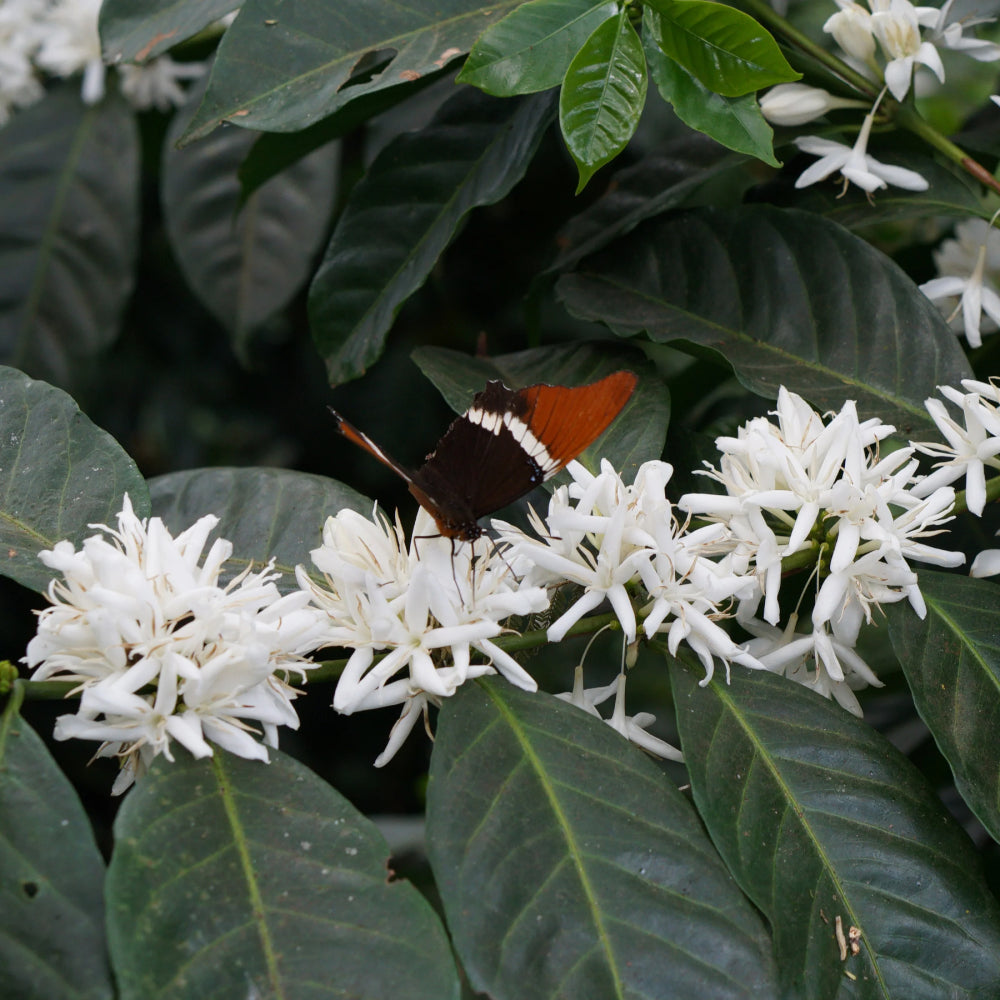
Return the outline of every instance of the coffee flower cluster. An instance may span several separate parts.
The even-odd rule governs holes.
[[[967,508],[978,515],[995,492],[986,473],[1000,467],[1000,388],[970,380],[940,391],[953,410],[933,398],[926,405],[945,442],[917,442],[883,454],[882,444],[895,429],[876,419],[860,420],[853,402],[824,417],[793,393],[781,388],[776,410],[717,440],[719,463],[704,470],[718,491],[685,494],[675,508],[666,497],[673,469],[661,461],[647,462],[629,484],[605,461],[596,475],[575,462],[566,467],[571,481],[554,491],[544,515],[531,511],[527,530],[494,519],[496,538],[458,544],[437,536],[432,517],[421,510],[409,542],[398,520],[344,510],[327,520],[310,568],[297,567],[298,589],[282,598],[269,567],[219,586],[220,572],[233,547],[220,539],[201,557],[217,519],[206,516],[175,539],[158,519],[139,521],[127,500],[116,529],[103,527],[78,550],[63,541],[40,557],[57,574],[25,659],[36,680],[70,680],[80,698],[79,711],[57,721],[56,737],[100,740],[99,754],[120,756],[124,767],[114,789],[120,791],[176,741],[197,756],[209,755],[212,742],[245,757],[266,759],[280,725],[297,726],[288,676],[313,666],[303,655],[327,647],[349,652],[332,703],[341,714],[397,705],[401,713],[377,765],[389,761],[420,719],[470,679],[497,672],[522,689],[535,690],[536,682],[504,647],[503,637],[547,610],[557,588],[570,596],[559,616],[545,625],[548,641],[561,642],[586,615],[606,607],[623,638],[623,669],[611,684],[586,688],[581,665],[564,699],[599,718],[598,705],[615,698],[607,724],[649,752],[678,760],[680,752],[647,731],[653,716],[625,713],[626,654],[641,639],[661,641],[673,656],[684,646],[701,660],[707,684],[720,663],[780,673],[861,714],[855,690],[881,682],[856,650],[859,634],[884,604],[906,600],[920,618],[926,614],[915,565],[957,567],[965,556],[932,544],[952,515],[955,481],[965,479]],[[1000,573],[1000,549],[976,557],[974,575]],[[927,476],[918,471],[921,453],[938,463]]]
[[[300,655],[315,647],[321,621],[303,592],[280,597],[270,567],[256,573],[246,571],[224,587],[219,584],[220,573],[233,548],[227,540],[215,540],[202,561],[202,553],[218,518],[206,515],[175,539],[159,519],[139,520],[126,496],[116,529],[94,524],[102,532],[86,539],[79,551],[66,540],[39,554],[43,563],[61,576],[48,586],[49,607],[40,612],[37,633],[27,647],[25,662],[34,671],[31,679],[71,681],[80,699],[78,712],[58,718],[54,738],[100,741],[98,756],[117,756],[123,765],[112,792],[119,795],[161,754],[171,760],[174,740],[196,757],[212,755],[212,742],[244,758],[268,760],[267,746],[276,746],[278,725],[298,726],[288,674],[302,675],[312,664]]]

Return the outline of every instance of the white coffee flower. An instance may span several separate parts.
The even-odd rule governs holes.
[[[927,40],[948,49],[961,52],[978,61],[989,62],[1000,59],[1000,46],[993,42],[964,36],[965,30],[980,24],[993,23],[996,18],[981,18],[971,17],[949,22],[950,12],[955,0],[947,0],[939,10],[932,8],[917,8],[919,23],[931,29]]]
[[[387,751],[377,761],[384,764],[409,732],[423,708],[453,694],[466,680],[497,671],[519,687],[535,691],[536,683],[512,657],[491,641],[503,632],[506,619],[536,613],[548,607],[548,594],[543,587],[522,585],[504,554],[486,537],[458,545],[437,535],[432,517],[421,509],[408,547],[399,519],[393,526],[381,513],[371,519],[344,509],[325,523],[322,546],[310,552],[314,565],[323,573],[324,583],[315,582],[300,565],[295,572],[301,588],[325,615],[322,645],[348,648],[352,651],[335,691],[333,708],[346,714],[374,707],[403,704],[403,712]],[[487,662],[472,663],[473,651]]]
[[[13,110],[26,107],[43,97],[44,91],[31,59],[38,45],[38,33],[37,26],[46,9],[45,0],[6,0],[0,7],[0,127],[8,120]]]
[[[740,624],[755,637],[746,645],[767,669],[797,682],[828,698],[833,698],[845,709],[860,718],[863,713],[854,691],[870,686],[883,687],[882,683],[851,645],[838,641],[824,626],[802,633],[795,631],[799,616],[792,613],[785,628],[781,629],[755,618],[739,618]]]
[[[626,678],[624,673],[620,673],[610,685],[588,689],[584,687],[583,666],[576,666],[573,691],[555,695],[561,700],[565,701],[602,720],[631,742],[657,757],[683,762],[683,754],[676,748],[646,731],[647,727],[655,723],[656,717],[648,713],[638,713],[632,717],[625,715],[625,696]],[[614,694],[616,699],[612,716],[605,719],[595,707],[603,703]]]
[[[36,64],[50,74],[64,78],[83,72],[82,97],[85,104],[95,104],[103,98],[105,91],[105,69],[102,58],[98,22],[102,0],[52,0],[40,30],[40,43],[35,56]]]
[[[119,67],[121,91],[132,107],[138,110],[156,109],[166,111],[184,104],[187,96],[180,82],[197,79],[205,73],[205,64],[200,62],[190,63],[175,62],[169,55],[163,55],[143,64],[124,64]]]
[[[1000,471],[1000,391],[995,384],[963,379],[964,394],[951,386],[938,386],[939,392],[962,411],[964,427],[953,419],[942,402],[929,397],[924,404],[948,443],[918,442],[913,446],[922,453],[943,459],[932,472],[913,488],[915,496],[928,496],[941,486],[949,484],[965,476],[966,508],[978,517],[982,515],[986,501],[986,467]]]
[[[577,461],[566,467],[574,482],[555,491],[544,523],[536,515],[531,522],[536,537],[497,520],[493,523],[510,547],[510,558],[531,582],[551,586],[568,582],[581,587],[580,595],[548,630],[549,640],[560,641],[574,624],[607,601],[619,620],[626,643],[634,643],[639,625],[632,594],[642,610],[644,631],[648,637],[665,634],[672,654],[683,641],[698,654],[706,670],[705,684],[711,678],[716,658],[754,668],[758,666],[713,620],[722,616],[719,605],[734,597],[746,596],[754,583],[725,565],[714,564],[704,555],[721,534],[714,526],[688,535],[680,528],[665,491],[673,469],[664,462],[647,462],[640,468],[632,485],[626,486],[609,462],[603,460],[600,475],[593,476]]]
[[[872,12],[871,27],[888,61],[884,70],[885,83],[896,100],[903,100],[909,90],[915,65],[923,65],[932,70],[942,84],[945,78],[944,68],[936,48],[931,42],[922,40],[918,18],[918,11],[909,0],[891,0],[886,8]]]
[[[218,518],[208,515],[174,538],[159,519],[138,520],[126,495],[116,529],[94,524],[102,532],[85,540],[79,552],[66,540],[39,554],[42,561],[62,576],[52,581],[48,593],[51,606],[39,613],[38,632],[28,645],[24,662],[34,670],[33,679],[75,681],[82,698],[78,714],[57,720],[56,739],[81,738],[104,741],[99,755],[120,757],[124,766],[113,791],[122,792],[160,752],[172,760],[170,742],[175,739],[197,757],[211,754],[210,741],[247,758],[268,759],[265,745],[277,746],[277,725],[298,726],[291,704],[296,695],[285,679],[290,672],[302,674],[312,665],[300,655],[318,645],[319,618],[303,593],[280,597],[270,567],[254,574],[248,569],[224,588],[218,585],[219,574],[233,549],[230,542],[216,539],[202,561],[202,553]]]
[[[1000,297],[996,284],[1000,276],[1000,232],[990,223],[981,219],[969,219],[957,224],[954,238],[945,240],[933,255],[939,276],[920,285],[920,290],[932,301],[949,300],[946,310],[948,320],[954,327],[954,321],[961,312],[962,322],[958,329],[963,332],[970,347],[981,347],[983,332],[994,332],[1000,325]],[[951,309],[950,300],[958,303]]]
[[[873,66],[876,48],[876,43],[872,28],[870,10],[851,0],[836,0],[839,11],[828,18],[822,29],[832,35],[839,46],[859,68]]]
[[[926,190],[929,184],[920,174],[907,168],[884,164],[866,152],[873,121],[873,114],[867,114],[854,145],[850,147],[838,142],[814,136],[800,136],[793,141],[801,150],[821,158],[800,175],[795,184],[795,188],[802,188],[823,180],[838,171],[842,176],[845,191],[848,183],[853,183],[869,194],[888,185],[892,185],[908,190]]]

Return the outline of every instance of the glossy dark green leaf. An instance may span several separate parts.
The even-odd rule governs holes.
[[[497,101],[469,88],[458,93],[444,105],[426,129],[399,137],[383,150],[363,180],[353,189],[310,290],[309,310],[314,342],[326,362],[329,379],[335,384],[360,376],[381,354],[386,335],[401,305],[424,281],[472,208],[501,200],[522,177],[551,118],[553,101],[548,94],[519,100]]]
[[[650,73],[662,97],[672,105],[678,117],[690,127],[709,136],[727,148],[754,156],[773,166],[780,166],[773,153],[773,131],[761,113],[754,93],[738,97],[727,97],[714,93],[678,63],[664,54],[658,42],[663,30],[659,13],[647,6],[643,13],[643,42]]]
[[[38,552],[65,538],[77,545],[96,532],[88,526],[95,523],[113,525],[126,491],[138,516],[144,516],[149,509],[146,483],[133,462],[112,437],[91,422],[67,394],[45,383],[34,381],[15,369],[0,368],[0,549],[4,554],[0,567],[2,573],[35,590],[44,591],[53,573],[37,559]]]
[[[940,313],[894,263],[870,245],[835,224],[809,214],[758,205],[725,212],[702,210],[651,220],[584,262],[576,273],[562,277],[557,288],[573,314],[606,324],[625,337],[643,331],[656,342],[688,341],[720,353],[748,388],[772,398],[782,383],[822,408],[840,409],[845,399],[857,400],[861,413],[891,422],[904,437],[933,436],[934,427],[922,403],[939,384],[956,384],[970,373],[963,353]]]
[[[271,764],[240,759],[218,750],[213,758],[196,761],[181,749],[172,765],[161,756],[124,802],[115,824],[116,843],[107,878],[108,937],[121,1000],[188,1000],[195,997],[362,997],[373,1000],[459,1000],[458,980],[447,937],[430,906],[408,882],[388,878],[388,847],[380,833],[337,792],[296,761],[273,750]]]
[[[18,713],[19,696],[16,689],[0,718],[0,897],[0,996],[14,1000],[111,1000],[114,991],[106,956],[103,891],[104,864],[94,840],[93,831],[77,795],[29,724]]]
[[[265,131],[297,131],[333,114],[341,107],[368,94],[434,73],[467,51],[484,30],[519,5],[520,0],[485,3],[481,0],[418,0],[404,5],[387,0],[354,0],[350,3],[332,3],[327,0],[299,0],[292,4],[278,0],[245,0],[239,17],[227,31],[220,44],[207,94],[185,137],[187,141],[201,137],[226,120],[248,128]]]
[[[175,535],[208,513],[220,518],[214,534],[233,542],[233,554],[225,568],[222,580],[228,580],[252,563],[259,567],[274,557],[276,570],[284,574],[277,584],[282,591],[296,590],[294,571],[296,564],[311,566],[309,552],[320,545],[323,525],[327,517],[346,507],[370,516],[373,504],[346,485],[321,476],[287,470],[243,467],[190,470],[159,476],[148,483],[153,514],[160,517]]]
[[[625,353],[591,343],[586,345],[545,347],[492,358],[473,357],[443,348],[425,347],[414,351],[412,358],[457,412],[465,412],[476,392],[482,390],[489,379],[499,379],[513,388],[538,383],[584,385],[625,367],[641,376],[635,392],[613,425],[577,459],[594,472],[598,471],[601,458],[608,458],[629,482],[642,462],[661,458],[670,416],[669,394],[653,365],[631,352]]]
[[[560,85],[574,56],[599,24],[615,15],[618,9],[614,0],[529,0],[486,30],[475,43],[456,81],[470,84],[496,96],[506,97],[545,90]]]
[[[704,689],[698,685],[700,670],[691,672],[675,661],[670,667],[679,729],[696,805],[728,867],[771,924],[778,966],[788,995],[806,998],[899,998],[929,1000],[1000,996],[1000,908],[986,885],[974,847],[912,764],[869,725],[843,711],[837,704],[783,678],[734,667],[731,686],[718,677]],[[842,958],[837,938],[837,921],[846,940],[852,927],[860,929],[859,953]]]
[[[141,63],[165,52],[182,41],[193,36],[218,19],[239,8],[242,0],[140,0],[103,0],[100,10],[100,33],[105,61],[113,64],[120,61]]]
[[[238,171],[244,201],[266,182],[317,149],[347,134],[383,112],[396,107],[404,101],[419,94],[422,89],[445,76],[448,71],[442,70],[412,82],[382,89],[348,104],[330,116],[301,131],[293,133],[264,133],[256,135],[254,143]]]
[[[738,97],[778,83],[799,79],[801,75],[790,67],[773,37],[752,17],[727,5],[706,0],[648,0],[658,14],[661,27],[656,39],[663,52],[686,69],[711,92],[731,97]]]
[[[690,133],[681,139],[661,145],[655,154],[645,155],[635,163],[613,173],[605,190],[600,197],[568,221],[554,241],[559,250],[548,272],[567,270],[586,256],[602,248],[633,229],[642,221],[698,198],[700,190],[726,174],[744,170],[745,158],[728,152],[713,140],[696,133]],[[751,185],[749,173],[741,183],[737,177],[732,178],[732,189]]]
[[[887,608],[892,645],[904,671],[919,712],[951,766],[959,792],[995,839],[1000,839],[1000,773],[995,752],[996,735],[1000,728],[1000,587],[996,582],[922,570],[919,575],[920,588],[927,606],[927,617],[920,621],[906,602]]]
[[[78,80],[49,92],[41,102],[17,114],[3,130],[0,146],[0,342],[0,361],[66,385],[79,358],[98,352],[116,337],[120,313],[132,288],[138,216],[138,137],[133,115],[122,100],[111,93],[98,105],[87,107],[80,101]]]
[[[563,137],[579,171],[578,193],[583,189],[592,175],[622,151],[635,131],[644,105],[647,87],[646,65],[641,42],[629,19],[627,8],[622,8],[618,16],[605,21],[596,28],[574,57],[566,73],[560,93],[559,114]]]
[[[175,145],[194,109],[175,115],[163,146],[161,170],[161,196],[166,227],[176,259],[192,291],[230,333],[235,351],[246,360],[252,356],[252,333],[287,303],[312,272],[313,261],[327,233],[337,182],[338,162],[337,147],[328,145],[294,163],[243,201],[237,170],[255,143],[255,133],[233,128],[220,130],[200,143],[178,150]]]
[[[776,996],[769,944],[760,920],[731,882],[687,801],[649,759],[603,723],[548,695],[527,693],[494,678],[466,687],[444,704],[439,717],[428,788],[428,851],[456,947],[473,987],[498,1000],[538,1000],[562,997],[578,1000],[759,998]]]

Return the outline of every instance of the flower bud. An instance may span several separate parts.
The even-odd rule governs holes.
[[[871,27],[871,14],[857,3],[844,3],[839,11],[827,19],[823,27],[824,31],[833,35],[834,39],[847,55],[864,64],[869,64],[874,57],[876,44]]]
[[[836,97],[824,89],[796,83],[776,85],[760,98],[759,105],[763,116],[773,124],[783,126],[798,126],[819,117],[832,109],[846,107],[868,107],[865,102]]]

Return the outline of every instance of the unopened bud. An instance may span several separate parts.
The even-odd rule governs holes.
[[[840,10],[829,18],[822,27],[824,31],[833,35],[834,39],[847,55],[864,64],[870,64],[874,57],[876,44],[871,25],[871,14],[857,3],[844,3]]]
[[[824,89],[796,83],[776,85],[760,98],[759,103],[760,109],[764,117],[773,124],[784,126],[794,126],[803,124],[821,116],[832,109],[850,107],[868,107],[867,102],[836,97]]]

